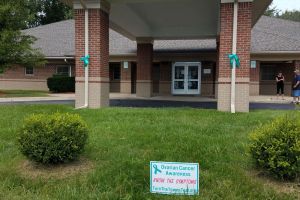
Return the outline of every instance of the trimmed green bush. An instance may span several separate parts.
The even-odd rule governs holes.
[[[55,76],[52,77],[47,79],[47,85],[49,89],[49,91],[54,92],[60,93],[63,92],[75,92],[75,77],[56,76]]]
[[[41,114],[37,115],[33,115],[25,119],[23,126],[20,130],[18,139],[19,147],[20,151],[29,159],[40,163],[47,164],[52,164],[63,163],[75,160],[83,152],[88,136],[88,131],[86,123],[83,121],[79,115],[67,114],[63,114],[58,113],[50,115]]]
[[[257,166],[267,171],[271,175],[279,179],[292,180],[300,176],[300,117],[296,118],[295,116],[286,116],[277,119],[270,123],[260,127],[255,131],[251,134],[250,139],[251,140],[250,151],[252,155],[256,162]]]

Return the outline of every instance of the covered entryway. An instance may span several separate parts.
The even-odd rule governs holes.
[[[153,47],[155,40],[206,39],[217,39],[218,46],[217,81],[218,111],[231,111],[234,105],[236,112],[249,112],[250,54],[251,29],[272,0],[168,0],[164,1],[150,0],[62,0],[73,6],[75,11],[76,69],[76,107],[85,107],[96,108],[109,106],[109,27],[137,42],[137,70],[136,93],[138,97],[151,97],[153,93],[152,77]],[[240,68],[232,71],[228,54],[233,54],[233,58],[240,57]],[[200,86],[196,79],[192,79],[189,84],[194,93],[200,92]],[[90,60],[88,68],[83,68],[82,57]],[[188,86],[183,86],[186,91]]]

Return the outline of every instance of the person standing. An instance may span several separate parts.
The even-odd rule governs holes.
[[[276,75],[277,90],[277,99],[281,94],[283,101],[284,99],[284,83],[285,79],[282,73],[283,72],[279,72],[277,76]]]
[[[295,104],[299,104],[300,102],[300,72],[299,70],[295,70],[294,72],[295,74],[292,86],[293,94],[293,103]]]

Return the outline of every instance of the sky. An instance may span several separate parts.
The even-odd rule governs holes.
[[[278,9],[283,11],[288,10],[292,10],[297,9],[295,10],[300,10],[300,0],[273,0],[273,3],[277,8]]]

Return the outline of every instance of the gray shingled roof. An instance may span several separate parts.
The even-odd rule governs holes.
[[[263,16],[254,27],[252,31],[252,53],[257,53],[269,51],[275,52],[278,51],[300,51],[300,23]],[[68,20],[25,30],[23,32],[29,35],[35,36],[37,40],[34,45],[35,48],[40,48],[46,57],[53,57],[74,56],[75,48],[74,44],[75,40],[74,20]],[[158,52],[173,51],[189,51],[211,51],[216,49],[216,43],[214,39],[209,39],[205,40],[172,40],[154,41],[154,51]],[[124,55],[136,53],[136,42],[132,41],[116,32],[110,29],[110,55]]]
[[[263,16],[258,22],[252,30],[252,53],[271,51],[271,52],[282,51],[300,51],[300,23],[281,19],[274,18]]]

